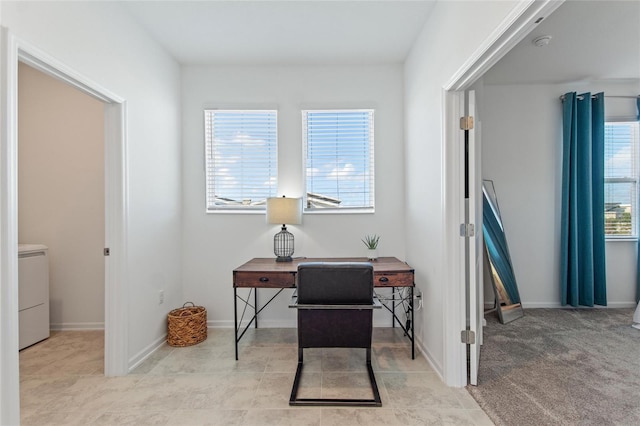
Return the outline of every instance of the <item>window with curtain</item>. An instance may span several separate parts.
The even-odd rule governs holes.
[[[302,112],[306,186],[305,211],[341,212],[346,211],[374,211],[374,110],[367,109],[350,110],[306,110]]]
[[[206,212],[230,210],[265,210],[266,198],[276,196],[277,188],[277,110],[205,110],[206,180]]]
[[[605,233],[608,239],[637,237],[638,233],[637,213],[638,199],[638,187],[639,123],[635,122],[606,122],[605,127]]]

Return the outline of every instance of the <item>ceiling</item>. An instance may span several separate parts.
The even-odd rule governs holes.
[[[549,84],[588,81],[640,79],[640,1],[574,1],[565,1],[552,15],[540,23],[537,27],[485,74],[484,84]],[[535,47],[531,40],[542,35],[551,35],[552,39],[547,47]]]
[[[309,64],[363,64],[402,63],[423,26],[435,2],[420,0],[311,1],[307,0],[287,1],[209,1],[127,1],[121,3],[137,22],[181,64],[271,64],[286,65]]]
[[[432,10],[436,0],[302,0],[290,1],[261,0],[253,1],[236,0],[160,1],[128,1],[120,3],[141,26],[181,64],[244,65],[334,65],[402,63]],[[542,84],[584,81],[640,79],[640,0],[612,1],[590,1],[568,0],[544,20],[485,75],[484,84]],[[547,47],[535,47],[531,41],[539,35],[552,35],[551,41]]]

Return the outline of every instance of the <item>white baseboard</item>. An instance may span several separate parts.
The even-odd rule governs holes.
[[[149,345],[144,348],[131,358],[128,363],[129,366],[128,369],[129,374],[132,371],[148,358],[164,344],[166,340],[166,334],[157,339]]]
[[[427,350],[422,341],[416,338],[414,342],[415,342],[415,347],[420,351],[427,361],[431,367],[441,380],[444,383],[446,383],[444,379],[443,369],[441,365],[435,361],[435,359],[429,351]]]
[[[294,328],[298,326],[295,320],[264,320],[260,319],[258,323],[259,328]],[[219,328],[234,329],[234,321],[228,320],[207,320],[207,328]],[[239,325],[242,330],[246,327],[249,322],[245,321]],[[251,324],[252,329],[255,325]]]
[[[537,302],[523,302],[523,308],[526,309],[547,308],[564,309],[569,309],[573,308],[578,309],[589,309],[598,308],[604,309],[627,308],[633,308],[638,305],[634,302],[608,302],[607,306],[596,305],[592,308],[591,307],[581,306],[576,308],[569,305],[563,306],[559,303]]]
[[[264,320],[260,319],[258,324],[260,328],[297,328],[297,320]],[[234,322],[229,320],[207,320],[207,328],[234,328]],[[392,327],[391,319],[379,320],[374,319],[373,327]],[[249,321],[244,321],[240,328],[245,328]]]
[[[86,331],[93,330],[104,330],[104,322],[98,322],[94,323],[50,323],[50,330],[55,331],[75,331],[88,330]]]

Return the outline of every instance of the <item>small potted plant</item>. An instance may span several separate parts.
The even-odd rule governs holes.
[[[368,252],[368,260],[377,260],[378,256],[377,249],[380,238],[380,236],[375,234],[371,235],[366,235],[364,239],[361,240],[367,248]]]

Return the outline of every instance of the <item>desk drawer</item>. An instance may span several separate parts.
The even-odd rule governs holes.
[[[414,274],[410,272],[380,272],[374,274],[374,287],[405,287],[414,286]]]
[[[295,277],[294,273],[284,272],[234,272],[234,287],[247,287],[270,288],[284,288],[295,287]]]

